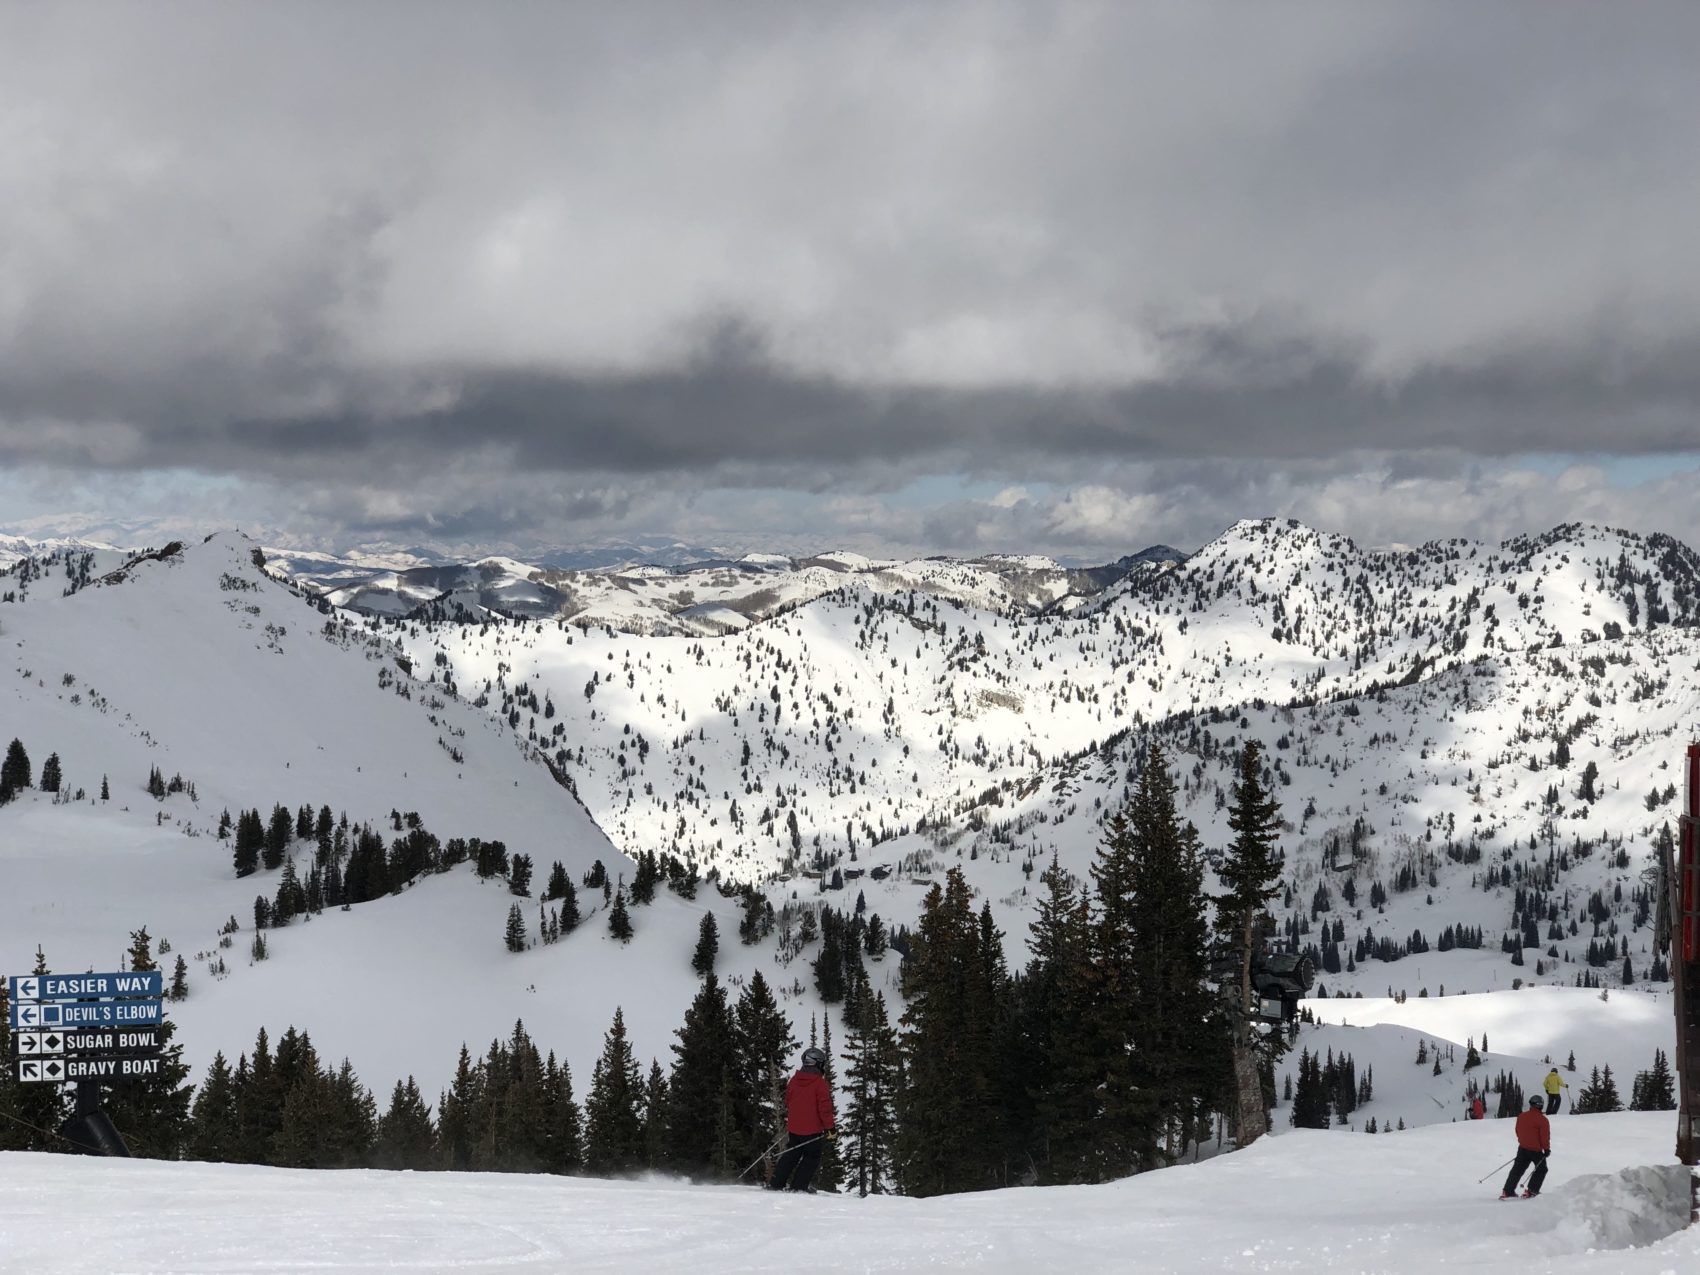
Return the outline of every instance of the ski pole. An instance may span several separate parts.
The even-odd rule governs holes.
[[[772,1152],[789,1135],[781,1135],[769,1148],[739,1175],[739,1179],[741,1179]],[[787,1150],[797,1150],[826,1140],[827,1135],[823,1133],[797,1144]]]
[[[1516,1157],[1512,1157],[1478,1179],[1478,1184],[1484,1182],[1496,1173],[1510,1165]]]
[[[782,1132],[757,1158],[738,1175],[738,1180],[742,1180],[747,1174],[769,1156],[788,1135]]]

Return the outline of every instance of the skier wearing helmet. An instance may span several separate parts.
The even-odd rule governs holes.
[[[835,1136],[835,1118],[830,1089],[823,1075],[828,1059],[823,1051],[812,1046],[802,1052],[800,1069],[787,1084],[785,1096],[787,1112],[788,1144],[777,1163],[768,1189],[809,1192],[812,1178],[820,1164],[826,1140]]]
[[[1533,1198],[1539,1195],[1547,1173],[1547,1159],[1550,1152],[1550,1124],[1542,1109],[1544,1103],[1539,1094],[1530,1096],[1528,1109],[1517,1117],[1514,1130],[1519,1148],[1512,1168],[1506,1180],[1500,1199],[1514,1199],[1518,1183],[1525,1171],[1533,1165],[1534,1170],[1523,1198]]]

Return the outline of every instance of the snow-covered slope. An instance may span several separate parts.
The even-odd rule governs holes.
[[[1424,1272],[1453,1269],[1539,1270],[1572,1275],[1647,1275],[1691,1268],[1700,1254],[1700,1231],[1686,1230],[1688,1171],[1666,1167],[1669,1117],[1621,1114],[1559,1122],[1546,1189],[1540,1199],[1499,1204],[1494,1168],[1512,1145],[1508,1123],[1493,1121],[1374,1136],[1309,1132],[1259,1143],[1243,1154],[1158,1171],[1106,1186],[1009,1190],[918,1200],[895,1197],[777,1197],[740,1187],[691,1187],[662,1180],[611,1182],[536,1176],[307,1171],[0,1154],[0,1226],[8,1262],[33,1275],[78,1275],[119,1270],[156,1275],[250,1275],[281,1270],[449,1272],[453,1271],[736,1272],[971,1270],[1021,1275],[1044,1270]]]
[[[629,874],[615,851],[673,853],[724,879],[759,883],[778,909],[863,904],[893,927],[913,923],[929,880],[958,865],[999,920],[1012,966],[1023,963],[1037,871],[1052,857],[1082,877],[1150,742],[1163,744],[1207,849],[1223,846],[1230,767],[1245,740],[1259,739],[1286,818],[1287,890],[1277,909],[1283,944],[1316,951],[1327,991],[1459,1002],[1458,993],[1588,980],[1644,982],[1652,956],[1641,876],[1653,836],[1672,813],[1677,759],[1700,698],[1695,555],[1673,541],[1578,525],[1492,547],[1450,541],[1390,555],[1285,522],[1246,522],[1180,564],[1147,565],[1087,594],[1054,593],[1060,576],[1030,559],[882,564],[843,554],[598,576],[609,598],[635,598],[620,627],[561,618],[510,620],[479,604],[474,623],[354,616],[275,578],[243,538],[226,534],[65,591],[49,577],[0,610],[0,637],[13,655],[5,722],[40,762],[58,752],[75,802],[31,792],[0,811],[0,869],[27,889],[0,892],[0,962],[22,970],[40,942],[65,969],[115,961],[128,930],[143,924],[198,960],[194,995],[177,1010],[195,1063],[294,1021],[379,1089],[411,1070],[434,1092],[460,1046],[506,1033],[515,1017],[584,1072],[615,1005],[624,1005],[640,1059],[662,1057],[694,986],[687,962],[703,914],[714,912],[732,985],[761,968],[801,1032],[822,1008],[810,985],[811,950],[789,924],[753,948],[736,943],[736,903],[706,883],[690,901],[662,891],[627,948],[607,938],[600,892],[583,892],[587,923],[561,943],[511,954],[500,943],[511,894],[462,870],[271,935],[272,959],[248,965],[246,931],[221,950],[216,927],[277,889],[276,871],[238,882],[215,830],[221,810],[327,805],[359,822],[414,810],[436,836],[498,837],[546,871],[559,858],[576,881],[596,857]],[[1575,1047],[1582,1067],[1645,1068],[1654,1031],[1624,1058],[1589,1041]],[[558,587],[521,563],[481,562],[503,589]],[[694,608],[716,632],[643,632],[632,616],[679,617]],[[141,790],[152,767],[195,786],[157,802]],[[1415,1053],[1416,1018],[1398,1018],[1385,1057]],[[753,602],[749,589],[818,578],[822,588]],[[424,987],[453,1011],[426,1013],[394,988]],[[1528,1065],[1548,1051],[1514,1045],[1495,1028],[1494,1046]],[[1456,1094],[1410,1091],[1448,1120]],[[870,971],[893,996],[895,956]],[[521,904],[537,937],[536,892]],[[373,996],[346,995],[353,970]]]
[[[809,604],[719,638],[647,636],[539,622],[411,625],[403,639],[422,668],[439,662],[464,695],[482,699],[552,756],[617,845],[669,850],[739,879],[767,881],[779,897],[842,883],[894,922],[912,915],[922,884],[944,864],[960,862],[1000,914],[1013,960],[1022,955],[1034,871],[1053,855],[1082,875],[1149,742],[1164,744],[1207,848],[1223,845],[1232,762],[1247,739],[1260,740],[1289,825],[1288,939],[1343,953],[1327,985],[1353,987],[1357,953],[1440,945],[1446,926],[1480,928],[1484,947],[1433,953],[1424,981],[1474,989],[1577,975],[1594,939],[1597,977],[1617,979],[1625,953],[1643,976],[1650,961],[1648,920],[1636,897],[1651,838],[1672,813],[1674,764],[1700,701],[1696,555],[1668,539],[1576,525],[1495,547],[1448,541],[1397,554],[1360,552],[1347,540],[1283,522],[1242,522],[1179,566],[1114,585],[1089,606],[1040,615],[967,605],[918,589],[893,592],[858,574]],[[1538,947],[1516,968],[1498,945],[1537,908]],[[1409,964],[1365,973],[1365,990],[1420,989]]]
[[[38,588],[0,614],[8,666],[0,683],[0,723],[27,747],[35,773],[56,754],[65,778],[58,796],[27,788],[0,815],[0,972],[23,972],[39,944],[58,969],[104,968],[121,957],[130,930],[145,927],[191,959],[191,998],[176,1010],[194,1063],[249,1046],[257,1029],[294,1019],[379,1075],[440,1059],[446,1072],[460,1040],[505,1030],[536,1002],[538,972],[509,965],[495,978],[510,896],[498,880],[480,887],[467,869],[423,880],[405,894],[271,932],[272,962],[248,963],[254,898],[278,890],[277,870],[236,879],[229,842],[216,836],[223,810],[319,807],[389,830],[391,812],[414,812],[435,836],[498,839],[536,862],[538,883],[558,859],[577,880],[598,858],[617,871],[623,863],[581,807],[501,721],[410,678],[392,645],[268,577],[245,539],[227,534],[132,564],[68,596]],[[426,987],[449,986],[465,1009],[425,1047],[411,1035]],[[600,1033],[612,1008],[597,985],[584,1011]],[[152,769],[183,786],[157,800],[145,790]],[[242,926],[234,945],[220,948],[220,928],[234,916]],[[556,984],[556,1009],[573,1014],[573,988]],[[293,845],[303,873],[312,860],[311,841]]]

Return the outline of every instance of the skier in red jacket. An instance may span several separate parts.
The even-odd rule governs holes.
[[[1515,1123],[1518,1151],[1511,1170],[1502,1189],[1501,1200],[1515,1198],[1517,1185],[1526,1169],[1533,1165],[1534,1172],[1524,1193],[1525,1198],[1538,1197],[1547,1172],[1547,1158],[1550,1152],[1550,1123],[1542,1110],[1543,1099],[1537,1094],[1529,1099],[1529,1108],[1518,1116]]]
[[[809,1192],[812,1178],[820,1163],[827,1139],[835,1137],[835,1117],[830,1089],[823,1074],[828,1059],[822,1050],[811,1046],[803,1052],[800,1069],[788,1083],[785,1096],[787,1110],[788,1144],[777,1163],[768,1189]]]

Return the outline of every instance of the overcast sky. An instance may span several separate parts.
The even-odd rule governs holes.
[[[376,542],[515,551],[655,534],[738,549],[1121,554],[1157,540],[1191,548],[1240,516],[1290,515],[1372,544],[1535,531],[1578,518],[1700,538],[1700,6],[1692,3],[935,3],[310,4],[0,3],[0,528],[126,535],[237,524],[275,541],[333,548]]]

